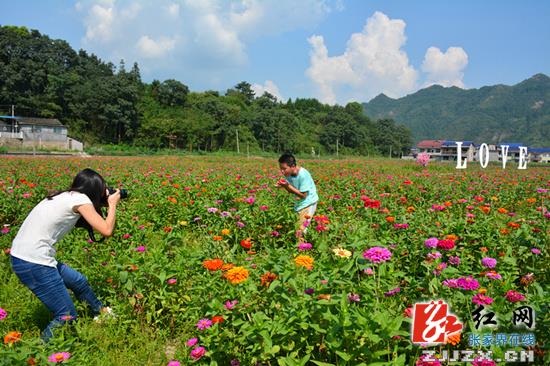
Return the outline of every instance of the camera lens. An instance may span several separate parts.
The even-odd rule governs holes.
[[[120,193],[121,199],[124,199],[128,197],[128,191],[125,189],[120,189]]]

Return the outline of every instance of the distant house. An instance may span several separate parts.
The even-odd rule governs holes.
[[[27,117],[7,116],[0,116],[0,146],[5,145],[19,147],[54,148],[61,149],[82,151],[83,147],[82,143],[69,137],[67,127],[58,120],[54,119]]]
[[[525,146],[523,147],[527,147],[527,145],[520,143],[512,143],[502,142],[504,143],[499,143],[497,147],[498,155],[498,161],[502,161],[502,154],[503,156],[502,146],[507,145],[509,146],[507,154],[507,161],[515,162],[519,162],[520,154],[520,147]]]
[[[428,153],[433,160],[438,161],[456,161],[458,154],[457,145],[456,141],[450,140],[424,140],[419,142],[416,146],[418,153]],[[461,149],[461,156],[469,161],[474,161],[475,146],[472,141],[463,141]]]
[[[550,163],[550,148],[529,148],[528,151],[528,161],[532,162],[549,163]]]
[[[500,161],[500,152],[496,145],[494,144],[487,144],[489,154],[488,155],[489,159],[488,160],[489,162],[496,161]],[[480,148],[481,150],[481,145],[477,145],[475,148],[474,160],[476,161],[480,161],[481,159]],[[486,159],[485,156],[484,159]]]

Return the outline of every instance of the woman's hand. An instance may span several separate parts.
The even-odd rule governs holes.
[[[117,189],[115,193],[109,195],[107,191],[108,196],[107,200],[108,204],[109,207],[113,206],[116,207],[121,198],[119,189]]]

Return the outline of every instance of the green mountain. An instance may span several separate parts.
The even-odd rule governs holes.
[[[537,74],[530,78],[512,86],[498,85],[466,90],[455,87],[447,88],[435,85],[398,99],[393,99],[382,94],[363,104],[364,112],[372,119],[390,118],[410,128],[415,141],[427,139],[472,140],[478,143],[520,142],[533,147],[550,147],[550,78],[543,74]]]

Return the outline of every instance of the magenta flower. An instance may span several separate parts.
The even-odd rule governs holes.
[[[537,255],[541,254],[541,251],[537,248],[532,248],[531,251],[532,253]]]
[[[60,352],[52,354],[48,357],[48,361],[51,362],[56,363],[60,363],[70,358],[71,356],[72,355],[68,352]]]
[[[398,287],[396,288],[391,290],[385,293],[384,294],[385,297],[389,297],[394,295],[400,292],[401,291],[400,287]]]
[[[143,246],[139,246],[135,248],[135,251],[140,252],[144,252],[146,251],[146,247],[142,245]]]
[[[505,296],[508,301],[514,303],[525,300],[526,297],[522,294],[513,290],[509,290],[506,294]]]
[[[310,243],[300,243],[298,246],[298,250],[300,251],[304,251],[311,250],[312,248],[312,244]]]
[[[271,234],[271,236],[276,237],[280,236],[280,233],[277,231],[272,231]]]
[[[247,203],[252,205],[253,203],[254,205],[255,199],[252,195],[251,197],[246,198],[244,201]]]
[[[363,257],[369,260],[374,263],[379,263],[387,261],[391,258],[392,254],[388,249],[381,247],[372,247],[363,253]]]
[[[233,300],[229,301],[229,300],[224,304],[224,308],[227,310],[232,310],[238,303],[238,301],[237,300]]]
[[[304,291],[304,293],[308,295],[311,295],[316,291],[312,288],[306,288]]]
[[[181,365],[179,361],[175,360],[172,360],[168,362],[167,366],[179,366]]]
[[[438,249],[446,250],[450,250],[454,248],[455,247],[455,243],[454,240],[447,239],[443,239],[438,241],[437,246]]]
[[[458,280],[456,279],[447,279],[442,282],[442,285],[451,288],[458,288]]]
[[[358,294],[350,293],[347,296],[348,302],[351,303],[355,303],[360,302],[360,296]]]
[[[472,298],[472,302],[478,305],[490,305],[494,300],[493,298],[486,296],[482,294],[478,293]]]
[[[469,276],[470,277],[464,277],[457,280],[458,287],[465,290],[477,290],[480,286],[478,281]]]
[[[456,266],[458,266],[460,263],[460,257],[456,256],[450,256],[448,259],[448,261],[451,265]]]
[[[486,257],[482,259],[481,262],[482,265],[487,268],[493,268],[496,266],[497,262],[497,260],[493,258],[487,257]]]
[[[440,252],[436,251],[437,252],[430,253],[429,252],[427,256],[429,260],[434,260],[439,258],[443,255]]]
[[[262,211],[266,211],[268,210],[268,206],[266,205],[262,205],[258,208]]]
[[[167,280],[167,284],[169,285],[173,285],[177,283],[177,279],[175,278],[171,278]]]
[[[485,276],[489,278],[494,280],[498,280],[502,279],[502,276],[498,273],[494,271],[489,271],[491,272],[487,272]]]
[[[198,339],[196,338],[192,338],[187,341],[186,342],[186,346],[191,347],[195,346],[198,342]]]
[[[478,359],[480,358],[475,358],[472,364],[474,366],[497,366],[497,365],[494,361],[485,359],[484,358]]]
[[[240,228],[246,227],[245,226],[245,224],[239,221],[237,223],[236,221],[236,226]]]
[[[4,226],[0,231],[2,234],[6,234],[10,232],[10,230],[9,226]]]
[[[127,239],[131,237],[131,235],[127,233],[123,235],[123,239]]]
[[[208,209],[207,207],[207,212],[212,213],[216,213],[218,210],[218,208],[214,207],[209,207]]]
[[[206,352],[205,348],[201,346],[196,348],[191,351],[190,356],[194,361],[198,360],[203,357]]]
[[[0,308],[0,320],[2,320],[7,317],[7,312],[2,308]]]
[[[196,326],[199,330],[203,330],[211,327],[212,325],[212,321],[209,319],[205,318],[200,320],[199,320]]]
[[[438,240],[437,238],[433,237],[430,238],[424,241],[424,243],[427,248],[435,248],[437,246]]]

